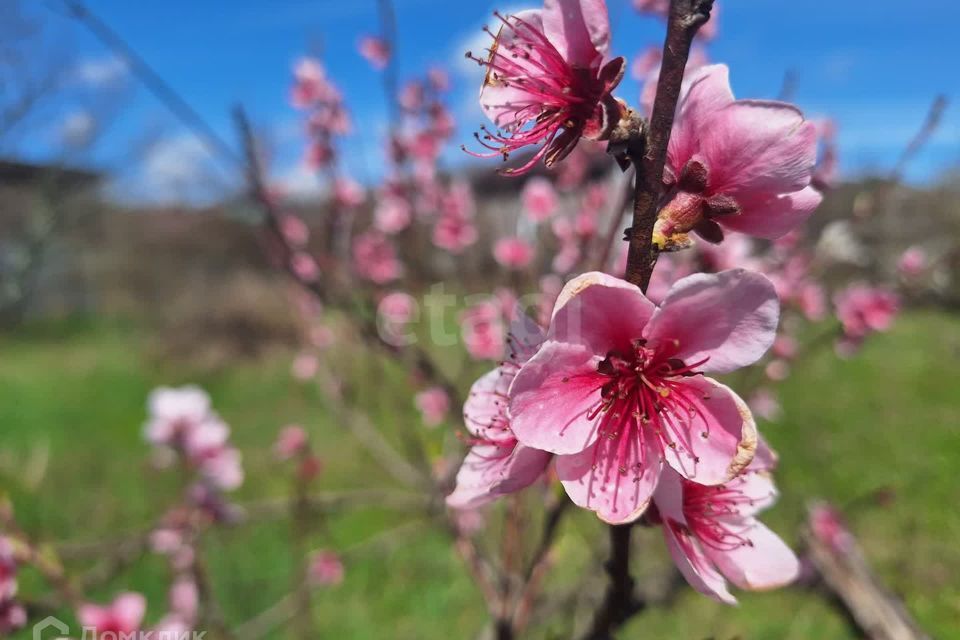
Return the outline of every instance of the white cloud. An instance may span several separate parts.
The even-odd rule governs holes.
[[[303,162],[298,162],[275,176],[272,181],[273,185],[281,191],[284,196],[296,200],[308,200],[320,196],[324,190],[323,184],[315,171],[306,166]]]
[[[78,63],[74,70],[74,76],[79,83],[96,88],[115,86],[125,79],[129,71],[126,62],[117,56],[108,56],[84,60]]]
[[[93,115],[88,111],[75,111],[66,115],[59,128],[59,138],[62,143],[71,147],[83,147],[91,142],[97,130],[97,122]]]

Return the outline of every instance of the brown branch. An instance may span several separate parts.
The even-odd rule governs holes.
[[[679,96],[692,42],[699,28],[709,20],[714,0],[672,0],[656,97],[649,126],[627,141],[627,154],[636,169],[632,225],[628,232],[629,248],[625,279],[646,292],[659,252],[652,241],[663,186],[663,174]],[[634,583],[629,570],[631,525],[610,526],[611,554],[606,567],[609,578],[608,589],[585,640],[605,640],[630,617],[644,608],[644,604],[636,599],[633,592]]]
[[[657,258],[657,251],[652,241],[653,232],[663,188],[662,182],[667,149],[691,44],[699,28],[708,21],[714,0],[672,0],[657,93],[650,122],[645,136],[637,136],[628,143],[627,153],[637,169],[632,225],[628,233],[630,243],[626,279],[646,291]]]
[[[874,640],[929,640],[929,636],[923,632],[907,611],[902,601],[886,589],[873,572],[852,536],[844,545],[830,545],[807,530],[804,535],[809,549],[809,558],[822,580],[822,585],[840,611],[859,633]]]
[[[607,591],[601,606],[594,615],[593,623],[587,633],[583,636],[583,640],[612,640],[613,632],[620,627],[631,617],[645,608],[646,604],[634,595],[634,581],[630,574],[629,561],[632,524],[609,527],[610,541],[610,558],[605,566],[609,581]]]
[[[542,589],[542,583],[552,563],[550,552],[556,539],[560,524],[564,515],[573,503],[565,496],[555,497],[553,503],[547,507],[544,517],[544,522],[540,539],[525,573],[524,587],[518,599],[513,618],[513,629],[517,635],[521,635],[529,623],[535,601]]]

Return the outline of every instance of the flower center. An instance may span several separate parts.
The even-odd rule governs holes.
[[[630,466],[628,461],[633,460],[638,482],[640,470],[646,465],[645,457],[647,449],[644,438],[651,438],[661,453],[665,448],[687,452],[694,462],[700,461],[693,453],[690,425],[698,415],[703,424],[707,424],[701,409],[699,391],[687,383],[686,378],[701,374],[697,370],[707,359],[688,365],[674,356],[678,351],[679,341],[663,342],[654,348],[647,346],[646,340],[635,340],[627,352],[611,351],[599,364],[597,370],[605,380],[600,387],[600,398],[587,415],[588,419],[596,420],[600,438],[606,438],[614,448],[597,447],[595,457],[603,448],[606,455],[614,455],[619,473],[625,476]]]
[[[733,522],[740,517],[740,507],[747,505],[753,505],[753,500],[738,490],[725,485],[711,486],[704,486],[684,480],[683,501],[683,511],[689,527],[702,543],[717,550],[728,551],[743,546],[752,546],[750,539],[745,535],[746,527],[737,527]]]

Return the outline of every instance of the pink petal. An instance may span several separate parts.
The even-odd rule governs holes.
[[[712,114],[733,102],[734,98],[729,82],[729,72],[726,65],[709,65],[696,70],[684,80],[678,105],[675,123],[668,147],[668,164],[677,178],[683,168],[697,151],[703,128]]]
[[[599,272],[590,272],[573,279],[563,288],[556,302],[550,329],[548,334],[551,339],[566,342],[587,344],[598,356],[604,357],[613,349],[629,350],[632,341],[640,337],[644,328],[656,309],[655,305],[646,298],[639,288],[621,279]]]
[[[515,115],[518,105],[538,103],[541,99],[519,88],[496,81],[491,71],[481,86],[479,101],[485,114],[499,129],[508,130],[515,121]],[[543,30],[542,10],[525,10],[509,16],[507,20],[514,24],[520,19],[532,28],[539,31]],[[516,30],[502,26],[492,46],[504,50],[512,48],[517,38]],[[538,55],[534,50],[530,55]]]
[[[447,503],[450,507],[460,509],[472,509],[492,501],[502,495],[515,492],[527,487],[537,480],[546,469],[552,456],[548,453],[520,445],[511,445],[512,451],[507,451],[507,447],[500,447],[493,445],[479,445],[472,448],[464,460],[456,479],[456,488],[447,499]]]
[[[145,598],[142,594],[131,592],[120,594],[116,599],[112,606],[116,620],[127,630],[135,630],[139,629],[144,618],[147,604]]]
[[[581,452],[596,440],[596,422],[586,416],[599,400],[601,381],[597,369],[600,359],[585,346],[548,340],[533,358],[524,365],[514,380],[509,392],[510,402],[511,427],[516,437],[522,444],[556,454],[569,454]]]
[[[692,587],[699,592],[726,604],[736,604],[736,599],[729,593],[725,580],[701,548],[699,542],[695,539],[681,527],[674,525],[669,521],[665,521],[663,527],[665,539],[670,553],[678,569]]]
[[[701,485],[720,485],[736,477],[753,459],[757,444],[757,433],[753,418],[746,404],[729,388],[709,378],[693,376],[688,383],[693,391],[687,398],[698,408],[698,414],[689,418],[687,440],[679,442],[676,448],[664,447],[663,454],[666,462],[681,475]]]
[[[823,198],[822,194],[813,187],[809,186],[793,193],[775,194],[762,193],[757,195],[745,194],[737,198],[741,208],[741,214],[717,219],[718,223],[725,228],[765,239],[778,239],[804,222],[820,204]]]
[[[755,363],[774,343],[779,317],[779,301],[773,284],[762,274],[736,269],[714,274],[694,274],[676,282],[646,327],[645,337],[652,343],[678,341],[678,353],[674,356],[690,364],[709,358],[699,369],[703,371],[725,373]]]
[[[544,31],[550,41],[565,60],[573,66],[588,68],[598,66],[608,54],[610,45],[610,28],[607,8],[605,0],[545,0],[543,14]]]
[[[683,486],[682,477],[670,467],[665,467],[662,472],[653,497],[656,506],[659,513],[664,520],[669,519],[682,524],[686,524],[683,508]]]
[[[635,446],[630,449],[626,464],[627,473],[621,473],[616,466],[616,455],[610,449],[617,445],[612,441],[603,439],[584,451],[573,455],[558,456],[556,465],[557,473],[569,497],[578,506],[595,511],[600,519],[611,524],[619,524],[633,522],[645,512],[653,495],[663,465],[659,453],[649,440],[644,438],[645,450],[641,458]],[[638,476],[636,465],[642,465]]]
[[[714,113],[702,130],[700,153],[709,171],[709,189],[714,193],[722,193],[736,197],[750,192],[787,193],[801,190],[809,185],[816,158],[816,131],[813,123],[805,121],[801,112],[792,106],[776,102],[740,100]]]
[[[740,588],[754,590],[766,590],[781,587],[791,583],[797,578],[799,571],[799,563],[795,554],[774,532],[758,521],[752,520],[749,524],[749,528],[740,534],[749,538],[751,544],[737,547],[731,550],[721,550],[707,547],[706,553],[728,579]]]
[[[777,500],[779,493],[770,474],[763,472],[746,471],[736,478],[725,483],[726,487],[741,494],[748,502],[737,505],[737,511],[741,516],[750,517],[772,506]]]
[[[463,409],[465,425],[471,434],[478,437],[491,438],[502,437],[502,432],[509,429],[505,418],[508,400],[507,393],[513,378],[506,375],[502,368],[498,367],[479,378],[471,388]]]

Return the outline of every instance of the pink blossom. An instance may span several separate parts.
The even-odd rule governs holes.
[[[570,220],[565,218],[554,218],[551,227],[559,242],[559,248],[552,261],[552,267],[555,272],[561,274],[568,273],[574,269],[579,262],[582,254],[580,241]]]
[[[458,473],[456,488],[447,499],[447,504],[457,509],[474,509],[503,495],[518,491],[535,482],[544,472],[552,457],[549,453],[521,445],[512,430],[508,409],[508,390],[521,366],[537,351],[544,339],[542,328],[523,316],[514,323],[510,338],[510,355],[505,362],[479,379],[472,387],[464,407],[464,419],[470,438],[471,448]]]
[[[101,606],[87,603],[80,606],[77,611],[77,619],[83,627],[93,627],[98,634],[114,633],[119,634],[130,634],[140,630],[146,611],[146,599],[139,593],[129,592],[118,595],[110,605]]]
[[[786,360],[790,360],[796,357],[799,347],[795,338],[784,334],[777,337],[772,348],[772,352],[775,356]]]
[[[286,241],[290,244],[298,247],[302,247],[306,245],[309,239],[309,230],[306,224],[299,217],[288,214],[283,216],[280,222],[281,231]]]
[[[297,108],[307,108],[320,101],[328,100],[333,90],[327,79],[325,70],[318,60],[311,58],[301,58],[294,67],[294,84],[291,90],[290,100],[292,105]]]
[[[770,389],[764,388],[760,388],[748,399],[748,404],[753,413],[768,421],[775,422],[782,418],[783,410],[775,394]]]
[[[462,253],[468,247],[472,245],[477,241],[478,235],[476,228],[471,219],[457,215],[445,214],[440,217],[433,229],[432,240],[435,245],[454,254]]]
[[[483,130],[485,135],[476,137],[490,152],[476,155],[484,157],[506,156],[528,146],[542,146],[523,166],[507,173],[528,172],[541,158],[548,167],[563,159],[574,149],[581,137],[596,140],[606,139],[621,118],[623,107],[611,94],[624,75],[625,61],[621,56],[608,61],[610,29],[606,3],[602,0],[545,0],[544,10],[529,10],[506,16],[495,14],[502,24],[496,35],[487,30],[494,39],[488,59],[469,56],[487,69],[480,96],[480,103],[488,117],[500,131]]]
[[[24,607],[16,601],[11,598],[6,600],[0,599],[0,634],[5,636],[25,627],[28,620],[26,611]]]
[[[358,49],[360,53],[371,65],[375,70],[382,70],[386,68],[390,60],[391,54],[391,49],[389,43],[382,38],[371,36],[365,36],[359,42]]]
[[[538,324],[545,326],[549,325],[551,315],[556,302],[564,285],[563,279],[555,274],[546,274],[539,280],[540,292],[538,303],[538,314],[537,316]]]
[[[478,304],[466,309],[461,315],[461,331],[464,343],[469,354],[475,359],[497,359],[503,356],[504,342],[504,329],[502,315],[498,306],[491,301]]]
[[[535,222],[541,222],[551,217],[557,208],[557,194],[550,181],[541,177],[533,177],[525,184],[522,194],[523,209],[528,218]]]
[[[335,586],[341,584],[344,578],[344,567],[339,555],[332,551],[326,550],[322,550],[314,553],[310,561],[309,568],[309,577],[312,584],[319,587],[330,586]]]
[[[395,234],[407,228],[412,220],[412,208],[407,200],[396,196],[387,196],[380,199],[374,212],[374,226],[379,230],[387,234]]]
[[[710,272],[717,272],[737,268],[745,268],[759,271],[759,262],[753,255],[753,243],[745,236],[736,235],[726,239],[723,243],[719,244],[702,243],[697,246],[700,263],[704,270]]]
[[[308,437],[306,431],[300,425],[289,425],[282,429],[274,446],[274,450],[278,458],[282,460],[288,460],[300,454],[307,447],[308,441]]]
[[[376,231],[371,230],[357,236],[353,242],[353,257],[356,270],[363,277],[377,284],[385,284],[397,279],[401,276],[403,269],[401,264],[397,258],[395,249],[386,236]]]
[[[901,276],[909,279],[916,278],[923,274],[927,267],[928,261],[926,252],[922,248],[914,246],[907,249],[901,256],[898,262],[898,270]]]
[[[339,177],[334,181],[333,191],[336,202],[341,207],[349,209],[358,207],[365,202],[366,195],[362,186],[351,178]]]
[[[0,602],[15,597],[17,590],[17,564],[12,543],[7,537],[0,536]]]
[[[198,609],[199,597],[197,586],[192,579],[184,577],[180,577],[172,584],[169,594],[169,600],[171,612],[175,614],[180,620],[189,625],[196,619]]]
[[[185,386],[180,388],[159,387],[151,392],[148,399],[149,418],[144,430],[147,441],[155,445],[175,446],[212,416],[212,412],[209,395],[197,386]]]
[[[855,544],[854,538],[845,524],[842,516],[836,508],[824,502],[816,502],[809,508],[809,526],[814,537],[837,553],[845,554],[850,552]]]
[[[291,370],[293,377],[300,381],[308,381],[314,378],[319,370],[319,359],[315,354],[307,352],[302,352],[296,356],[292,364]]]
[[[442,93],[448,91],[450,88],[450,79],[448,74],[444,69],[437,67],[431,67],[427,73],[427,78],[431,88],[438,93]]]
[[[670,0],[633,0],[633,6],[640,13],[658,17],[665,20],[669,17],[670,7]],[[705,40],[711,40],[716,37],[717,29],[718,31],[717,21],[719,10],[719,3],[714,3],[711,13],[710,20],[700,28],[697,35]]]
[[[514,270],[521,270],[529,266],[534,257],[534,249],[529,243],[522,239],[517,237],[506,237],[498,240],[495,244],[493,251],[494,257],[500,265],[506,268]]]
[[[404,341],[406,326],[412,321],[417,310],[417,301],[407,293],[397,291],[388,294],[382,298],[378,306],[378,326],[381,333],[391,344],[400,344]]]
[[[317,280],[320,274],[319,266],[312,256],[305,252],[297,251],[291,258],[290,263],[290,268],[298,279],[307,282],[313,282]]]
[[[309,329],[309,340],[313,347],[322,350],[329,348],[335,342],[335,335],[331,327],[325,324],[317,324]]]
[[[669,145],[665,182],[669,189],[667,203],[661,211],[655,231],[655,241],[661,246],[684,245],[686,234],[693,231],[712,242],[722,241],[725,230],[771,239],[780,237],[803,222],[821,202],[823,196],[810,185],[816,154],[816,129],[795,107],[783,103],[753,100],[734,100],[729,84],[727,66],[711,65],[697,70],[684,83],[677,109],[676,121]]]
[[[774,359],[765,366],[765,374],[771,381],[779,382],[784,380],[789,377],[790,371],[789,364],[783,360],[778,359]]]
[[[799,573],[799,562],[792,550],[772,531],[756,519],[756,514],[774,504],[778,494],[767,470],[759,465],[752,465],[736,478],[717,486],[703,486],[690,481],[670,469],[665,470],[654,496],[654,501],[670,553],[679,570],[694,589],[723,603],[736,604],[736,599],[729,593],[725,578],[743,590],[768,590],[784,586],[794,581]]]
[[[852,354],[861,343],[865,337],[874,332],[885,332],[891,327],[899,309],[899,300],[896,294],[889,290],[860,283],[854,283],[834,296],[834,303],[838,320],[841,322],[844,335],[838,346],[838,352],[845,356]]]
[[[736,269],[718,274],[696,274],[677,281],[658,308],[636,286],[602,273],[588,273],[569,282],[557,301],[546,342],[519,372],[509,391],[513,431],[521,444],[557,454],[557,472],[571,500],[611,523],[633,522],[645,511],[665,463],[686,477],[706,485],[721,484],[736,476],[752,459],[757,445],[756,427],[748,407],[731,389],[703,374],[709,372],[726,373],[756,362],[774,342],[780,307],[772,285],[763,275]]]
[[[441,387],[434,386],[419,393],[415,397],[415,404],[421,413],[423,422],[428,426],[433,427],[440,425],[445,419],[450,407],[450,398],[446,391]]]

